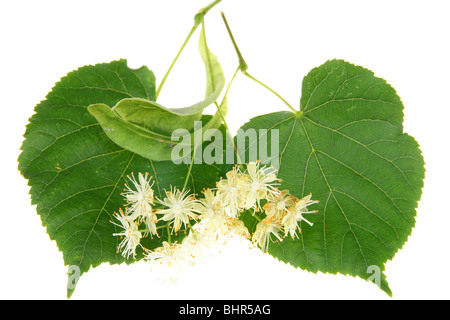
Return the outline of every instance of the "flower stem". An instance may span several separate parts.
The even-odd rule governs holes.
[[[234,80],[240,68],[238,67],[234,73],[230,81],[227,86],[227,88],[222,99],[221,103],[219,105],[216,100],[214,103],[216,106],[220,115],[226,130],[226,132],[230,139],[233,144],[233,146],[237,159],[238,163],[242,163],[238,152],[229,128],[226,121],[225,116],[222,110],[222,107],[226,100],[227,95]],[[183,187],[182,191],[184,191],[188,184],[189,178],[191,174],[196,152],[198,147],[197,145],[194,145],[194,149],[192,154],[191,161],[189,166],[188,171]],[[204,20],[202,16],[200,23],[202,24],[202,30],[203,36],[205,43],[205,47],[207,47],[206,40],[206,36]],[[214,82],[212,85],[214,86]]]
[[[190,177],[191,173],[195,158],[195,154],[198,146],[196,145],[194,145],[194,151],[193,149],[191,160],[186,177],[183,187],[182,192],[184,192],[185,191],[189,180],[189,175]]]
[[[157,89],[156,94],[156,99],[158,98],[163,86],[167,79],[170,73],[181,54],[197,27],[198,26],[194,24],[189,33],[178,52],[168,69],[165,74],[162,80]]]
[[[225,117],[221,109],[222,106],[225,101],[226,98],[229,90],[237,74],[240,69],[240,65],[234,73],[228,85],[220,106],[216,104],[217,107],[219,112],[222,119],[223,124],[226,130],[226,132],[233,146],[236,156],[238,164],[241,164],[242,162],[236,146],[234,142],[234,139],[232,135],[228,125],[225,119]]]
[[[147,228],[143,228],[145,229],[139,229],[138,232],[143,233],[145,233],[149,231],[149,229]]]
[[[171,243],[171,234],[169,226],[169,224],[167,224],[168,239],[167,243],[168,242],[170,245]]]
[[[239,66],[234,73],[231,80],[230,81],[227,86],[227,88],[220,104],[217,103],[217,101],[214,102],[216,106],[221,117],[221,118],[226,130],[226,132],[232,143],[236,156],[238,163],[242,163],[240,157],[240,156],[234,143],[234,140],[232,136],[226,121],[225,116],[222,110],[222,107],[226,100],[227,95],[234,80],[239,70],[242,70],[242,66],[240,64]],[[203,18],[202,21],[202,29],[203,37],[205,40],[205,45],[207,48],[206,39],[205,24]],[[223,15],[223,11],[222,13],[222,17]]]
[[[188,224],[188,226],[192,233],[193,235],[194,233],[195,232],[191,223],[189,219]]]
[[[161,225],[156,227],[156,229],[159,229],[164,228],[169,226],[169,223],[165,223],[167,224]]]
[[[220,3],[223,0],[218,0],[214,1],[205,7],[199,10],[199,11],[194,18],[194,20],[195,24],[199,25],[209,10],[213,8],[216,4]]]
[[[181,54],[189,41],[191,37],[203,19],[210,9],[211,9],[217,4],[222,1],[220,0],[216,0],[205,7],[199,10],[199,12],[195,15],[194,20],[194,24],[188,34],[188,35],[182,45],[171,64],[165,74],[158,87],[156,91],[156,99],[158,98],[161,91],[170,73]]]
[[[255,214],[251,215],[257,220],[260,222],[263,220]]]

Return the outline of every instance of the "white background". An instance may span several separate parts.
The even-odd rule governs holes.
[[[206,20],[208,44],[219,59],[229,80],[237,65],[237,60],[221,19],[220,10],[225,12],[251,73],[274,88],[295,107],[299,104],[302,79],[309,70],[333,58],[340,58],[369,69],[388,81],[397,91],[405,106],[404,129],[420,142],[426,163],[426,180],[417,215],[417,223],[407,243],[386,266],[386,274],[395,299],[449,299],[449,229],[450,225],[448,151],[450,105],[448,94],[450,86],[449,6],[445,1],[303,1],[225,0],[209,13]],[[26,180],[18,174],[16,161],[26,125],[35,105],[44,98],[58,80],[68,72],[81,66],[125,58],[131,67],[146,65],[161,79],[192,25],[194,15],[209,0],[123,1],[2,1],[0,6],[1,104],[1,166],[0,299],[65,299],[67,276],[61,253],[49,238],[30,200]],[[145,262],[127,266],[102,265],[83,275],[72,299],[144,298],[154,299],[389,299],[376,286],[360,279],[338,275],[315,274],[295,269],[241,245],[230,247],[204,264],[188,270],[174,283],[158,280]],[[204,91],[204,70],[197,52],[197,32],[186,49],[161,93],[160,103],[178,108],[202,99]],[[228,121],[233,132],[253,116],[288,109],[268,91],[239,74],[230,92]]]

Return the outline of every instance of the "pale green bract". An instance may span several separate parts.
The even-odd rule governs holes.
[[[224,73],[215,55],[210,52],[203,33],[200,33],[199,46],[199,51],[205,66],[207,80],[205,99],[191,106],[183,108],[166,108],[152,100],[140,98],[126,98],[121,100],[112,108],[105,104],[91,104],[87,110],[97,119],[106,134],[113,142],[122,147],[148,159],[159,161],[170,160],[177,161],[176,155],[171,152],[174,146],[187,140],[191,142],[192,148],[195,132],[190,133],[191,138],[185,139],[181,135],[176,142],[172,137],[172,131],[179,129],[186,129],[193,132],[195,121],[201,120],[203,110],[218,99],[225,85]],[[225,98],[221,104],[217,104],[217,110],[213,117],[198,130],[205,131],[209,129],[215,129],[219,127],[227,113],[227,102]]]

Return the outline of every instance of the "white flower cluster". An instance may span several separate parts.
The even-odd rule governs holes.
[[[264,251],[268,250],[269,241],[274,237],[281,242],[288,234],[293,238],[301,231],[299,223],[303,220],[312,226],[312,223],[305,219],[303,215],[318,212],[310,210],[306,207],[319,202],[311,200],[311,194],[301,199],[289,194],[288,190],[279,190],[276,186],[282,181],[276,177],[275,169],[260,167],[260,161],[248,163],[245,171],[241,171],[239,166],[236,166],[226,174],[226,179],[220,180],[217,186],[218,193],[221,197],[223,202],[228,208],[228,212],[232,217],[237,218],[240,212],[247,210],[253,210],[253,212],[264,211],[266,217],[257,224],[256,229],[252,236],[252,240],[253,244],[257,245]],[[261,200],[265,200],[265,204],[261,207]]]
[[[203,198],[198,199],[193,195],[189,195],[187,190],[179,190],[175,188],[165,192],[165,199],[154,197],[152,177],[139,173],[137,181],[133,174],[128,177],[135,188],[131,188],[127,185],[123,195],[127,203],[125,211],[121,210],[113,216],[121,223],[111,222],[124,230],[112,235],[124,237],[118,247],[124,257],[135,256],[137,247],[141,246],[145,253],[144,258],[167,267],[176,267],[183,263],[195,264],[195,258],[202,257],[205,250],[215,243],[223,236],[238,236],[249,240],[250,234],[243,221],[238,218],[244,210],[251,210],[256,219],[260,220],[251,238],[252,242],[264,251],[268,250],[269,242],[275,239],[282,241],[288,234],[293,238],[301,231],[299,222],[304,221],[312,225],[303,215],[317,212],[308,210],[308,206],[318,202],[311,200],[311,194],[299,200],[286,190],[277,189],[280,181],[273,169],[260,166],[260,161],[248,163],[244,171],[237,165],[226,174],[226,178],[219,181],[216,188],[203,190]],[[163,246],[152,250],[147,250],[140,243],[142,237],[158,235],[158,229],[164,227],[171,230],[169,234],[176,233],[182,229],[191,231],[180,243],[170,243],[170,239],[163,242]],[[157,226],[158,221],[167,221],[164,225]],[[262,220],[255,214],[263,211]],[[192,219],[196,222],[193,227],[191,223]],[[144,224],[143,230],[138,228]],[[154,208],[159,204],[159,208]]]

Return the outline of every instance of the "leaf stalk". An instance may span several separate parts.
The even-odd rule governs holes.
[[[285,104],[289,107],[288,108],[292,110],[292,112],[297,113],[298,111],[279,94],[274,90],[262,82],[251,75],[247,72],[248,68],[248,65],[244,59],[241,53],[233,35],[230,27],[224,13],[222,11],[221,13],[222,17],[227,30],[234,47],[239,60],[239,67],[242,73],[250,79],[254,81],[268,90],[281,100]]]

